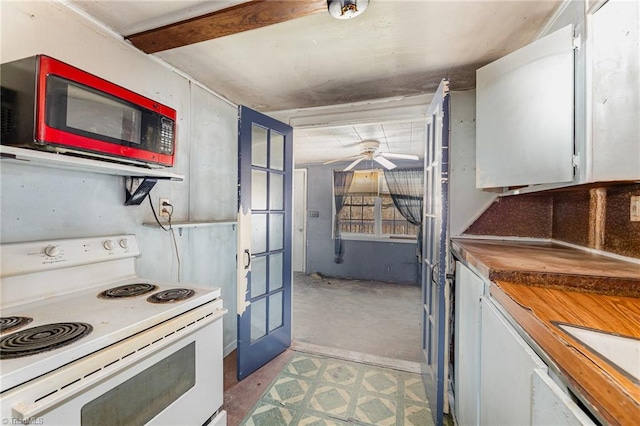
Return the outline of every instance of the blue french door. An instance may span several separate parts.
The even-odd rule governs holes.
[[[448,205],[449,167],[449,81],[443,79],[427,112],[425,155],[425,171],[423,237],[422,290],[423,306],[423,319],[422,324],[423,340],[422,345],[424,357],[422,364],[422,375],[433,418],[436,425],[442,425],[447,393],[448,367],[448,314],[450,289],[447,280],[449,269]]]
[[[239,106],[239,183],[238,228],[237,365],[237,376],[239,381],[249,375],[289,347],[291,343],[292,229],[292,181],[293,169],[292,150],[293,146],[292,127],[246,107]]]

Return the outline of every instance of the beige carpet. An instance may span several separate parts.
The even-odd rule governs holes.
[[[416,363],[421,362],[421,292],[420,287],[373,281],[349,280],[306,275],[301,273],[295,273],[293,289],[293,318],[292,333],[294,341],[304,345],[312,345],[338,349],[385,359],[393,359]]]

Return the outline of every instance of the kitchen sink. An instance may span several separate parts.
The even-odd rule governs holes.
[[[595,354],[610,364],[637,384],[640,384],[640,339],[632,337],[619,335],[601,330],[558,322],[553,323],[567,334],[582,344]]]

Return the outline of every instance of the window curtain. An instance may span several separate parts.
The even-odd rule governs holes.
[[[411,168],[397,169],[389,170],[384,172],[385,179],[392,199],[395,206],[404,218],[413,225],[418,226],[417,243],[418,247],[417,253],[419,263],[422,258],[422,229],[423,207],[424,168]]]
[[[335,209],[336,211],[334,221],[334,262],[340,264],[343,260],[343,247],[340,232],[340,213],[343,207],[353,180],[354,171],[334,171],[333,181]]]

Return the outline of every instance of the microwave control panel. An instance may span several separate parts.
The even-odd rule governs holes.
[[[163,117],[161,124],[160,151],[161,153],[172,154],[173,152],[174,128],[174,121],[170,120]]]

